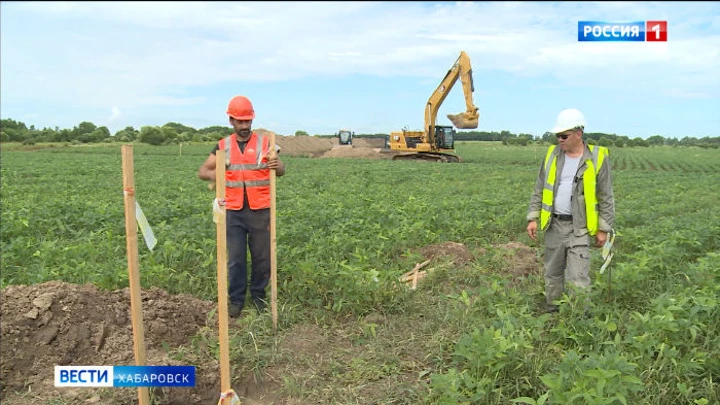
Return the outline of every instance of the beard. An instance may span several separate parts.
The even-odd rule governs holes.
[[[236,130],[236,134],[241,137],[248,137],[251,135],[252,131],[252,129],[244,129],[240,130]]]

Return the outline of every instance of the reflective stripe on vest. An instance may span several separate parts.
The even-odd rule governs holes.
[[[248,141],[245,150],[256,148],[254,157],[239,150],[235,133],[223,138],[221,146],[226,151],[225,163],[226,167],[226,209],[241,209],[244,204],[244,196],[246,192],[251,209],[265,208],[269,207],[270,182],[267,164],[262,162],[267,153],[263,153],[265,137],[255,134],[253,143]],[[266,173],[259,172],[266,171]]]
[[[583,176],[583,187],[585,198],[585,205],[587,224],[587,228],[590,234],[594,236],[598,230],[599,224],[596,191],[596,178],[608,152],[607,148],[603,147],[595,147],[595,145],[587,145],[592,153],[592,158],[585,161],[587,168]],[[557,157],[559,153],[555,145],[550,145],[544,161],[544,167],[546,175],[544,187],[542,193],[540,220],[541,229],[546,230],[549,225],[551,215],[553,210],[554,193],[554,186],[556,179],[556,167]]]

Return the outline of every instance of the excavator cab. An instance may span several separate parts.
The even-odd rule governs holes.
[[[347,130],[340,130],[337,134],[337,136],[339,140],[339,144],[342,145],[352,145],[352,139],[355,133]]]
[[[456,133],[454,127],[450,126],[435,126],[435,137],[436,145],[438,149],[454,149],[454,140]]]

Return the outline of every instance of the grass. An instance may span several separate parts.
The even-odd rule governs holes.
[[[351,404],[535,404],[710,404],[719,403],[720,291],[720,209],[715,201],[720,192],[720,151],[696,148],[611,148],[617,209],[617,251],[609,274],[593,272],[588,315],[582,304],[585,295],[568,296],[558,315],[542,314],[543,282],[539,269],[521,278],[511,274],[508,253],[497,245],[515,241],[531,247],[540,257],[542,243],[532,243],[524,232],[526,208],[545,146],[507,146],[460,141],[457,148],[465,163],[443,165],[369,160],[285,158],[289,173],[278,181],[277,208],[279,326],[275,334],[269,315],[242,317],[232,331],[231,357],[237,375],[275,387],[276,403]],[[91,282],[110,290],[127,285],[119,145],[92,148],[62,147],[28,150],[2,145],[2,286],[57,280],[79,283]],[[139,243],[143,286],[155,285],[174,293],[188,293],[210,301],[216,298],[215,229],[211,214],[212,195],[195,174],[208,152],[208,145],[185,145],[180,157],[176,147],[135,146],[136,194],[159,242],[152,253]],[[419,248],[448,241],[462,242],[476,257],[462,266],[443,259],[433,263],[431,273],[414,292],[395,283],[398,277],[423,260]],[[217,338],[210,328],[193,339],[194,343],[176,354],[191,363],[217,357]],[[593,250],[593,269],[600,268],[599,251]]]

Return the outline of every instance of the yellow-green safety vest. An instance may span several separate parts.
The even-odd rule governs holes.
[[[609,153],[608,149],[602,146],[588,145],[593,158],[585,161],[588,167],[583,176],[583,186],[584,190],[587,227],[589,234],[594,236],[598,230],[599,224],[596,191],[596,178],[598,173],[604,162],[605,158]],[[550,145],[544,161],[545,173],[545,183],[542,195],[542,201],[540,217],[541,230],[546,230],[553,210],[553,205],[554,197],[553,193],[556,176],[556,167],[557,157],[559,153],[555,145]]]

